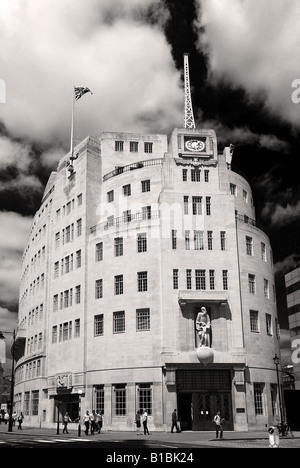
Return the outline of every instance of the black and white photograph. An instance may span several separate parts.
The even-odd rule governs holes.
[[[0,448],[101,448],[101,462],[137,464],[199,462],[201,448],[300,448],[300,1],[294,0],[0,0]]]

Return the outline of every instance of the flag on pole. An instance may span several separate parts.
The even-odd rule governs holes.
[[[76,101],[80,99],[83,95],[89,92],[92,94],[93,94],[89,88],[85,87],[75,87],[74,90],[75,95],[75,99]]]

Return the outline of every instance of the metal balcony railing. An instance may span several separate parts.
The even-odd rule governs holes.
[[[157,211],[151,211],[144,213],[145,212],[140,212],[133,214],[127,214],[120,217],[105,221],[105,222],[97,224],[90,228],[91,233],[94,233],[99,230],[106,230],[112,227],[118,227],[122,225],[134,222],[150,220],[159,218],[161,212]]]
[[[134,170],[150,166],[161,165],[163,159],[161,158],[155,158],[157,159],[152,159],[138,162],[130,164],[129,165],[116,167],[116,169],[108,173],[103,176],[103,181],[106,181],[113,177],[114,177],[125,172]]]

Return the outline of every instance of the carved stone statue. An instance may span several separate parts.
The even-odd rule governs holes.
[[[209,316],[205,307],[201,307],[201,311],[197,314],[196,323],[196,328],[199,338],[199,347],[210,347],[210,332],[211,324]]]

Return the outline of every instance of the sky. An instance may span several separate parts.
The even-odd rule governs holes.
[[[0,330],[12,331],[16,327],[21,259],[32,219],[40,204],[44,189],[51,171],[55,171],[59,160],[70,148],[71,111],[74,86],[87,86],[93,91],[77,102],[75,136],[78,142],[88,135],[97,136],[103,131],[119,132],[170,133],[174,127],[184,127],[183,54],[188,52],[193,109],[197,128],[212,128],[217,132],[219,150],[230,143],[235,146],[231,167],[246,178],[252,187],[258,225],[271,239],[275,264],[278,312],[281,329],[282,356],[288,359],[289,337],[284,286],[284,274],[300,265],[300,188],[299,184],[300,130],[298,85],[300,89],[300,1],[294,0],[0,0]]]

